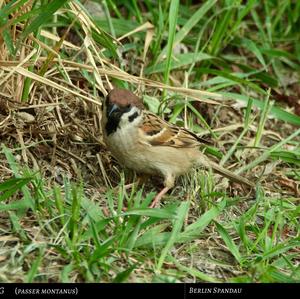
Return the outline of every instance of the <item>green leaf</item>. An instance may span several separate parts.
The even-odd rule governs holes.
[[[182,202],[177,211],[177,218],[174,223],[172,231],[166,245],[163,249],[157,265],[157,270],[160,270],[167,255],[176,241],[177,239],[183,224],[189,208],[189,202]]]
[[[158,218],[169,219],[174,219],[178,217],[175,212],[170,210],[157,208],[146,208],[144,209],[132,209],[128,211],[116,216],[116,217],[130,215],[136,215],[152,217]]]
[[[1,8],[1,12],[2,14],[7,16],[13,12],[17,10],[27,2],[29,0],[13,0],[9,2],[8,3],[8,4]]]
[[[3,38],[4,41],[8,49],[10,54],[13,55],[17,52],[16,51],[14,47],[13,41],[11,37],[10,32],[6,29],[4,29],[2,34]],[[0,28],[2,24],[0,22]],[[0,17],[1,19],[1,15]]]
[[[18,208],[16,209],[20,209],[20,207],[25,206],[25,210],[26,209],[30,207],[33,211],[35,207],[34,202],[29,189],[25,184],[19,189],[21,189],[25,199],[24,202],[20,203],[20,205],[17,203],[13,203],[10,205]],[[15,160],[15,159],[12,153],[9,148],[7,148],[3,143],[2,145],[2,150],[9,164],[12,171],[16,178],[21,178],[19,173],[18,164]],[[0,209],[6,209],[8,206],[3,205],[2,208],[0,205]]]
[[[117,276],[113,279],[113,283],[119,283],[123,282],[128,278],[131,273],[136,267],[138,265],[134,265],[125,270],[117,274]]]
[[[227,201],[224,200],[217,205],[218,206],[213,207],[208,211],[201,216],[198,220],[191,224],[187,226],[183,232],[179,233],[177,239],[176,237],[175,243],[179,243],[188,242],[192,240],[198,239],[204,229],[209,225],[212,220],[216,219],[221,212],[222,212],[226,205]],[[166,227],[166,225],[159,225],[149,230],[141,236],[138,239],[135,244],[135,247],[152,246],[160,246],[166,244],[170,238],[171,232],[162,232]]]
[[[125,246],[130,252],[133,249],[138,238],[138,235],[140,231],[142,220],[141,216],[140,218],[139,216],[139,220],[135,226],[133,231],[128,238]]]
[[[166,243],[169,238],[170,234],[171,233],[167,232],[166,233],[162,232],[169,225],[165,224],[161,224],[149,229],[137,239],[134,246],[135,248],[139,247],[156,246],[167,244]]]
[[[95,202],[91,200],[84,196],[82,196],[81,202],[81,206],[85,211],[90,218],[91,218],[96,222],[101,221],[104,217],[101,207]]]
[[[191,267],[187,267],[179,263],[174,257],[170,256],[169,257],[168,259],[177,266],[179,270],[184,271],[193,276],[197,277],[201,281],[217,283],[221,282],[221,281],[200,271]]]
[[[38,257],[37,257],[31,265],[31,267],[26,276],[25,282],[27,283],[31,283],[33,282],[35,277],[38,272],[38,268],[40,265],[44,257],[45,246],[44,248],[44,246],[40,248]]]
[[[293,248],[298,248],[300,245],[300,241],[295,240],[295,241],[292,240],[291,242],[282,244],[277,244],[279,245],[274,246],[269,250],[263,253],[262,258],[264,260],[270,259],[274,257],[284,253],[289,250]]]
[[[272,282],[285,283],[299,283],[299,280],[294,279],[289,275],[286,274],[279,270],[274,267],[270,266],[265,271],[266,274],[263,276],[267,276],[266,282],[270,283],[268,282],[270,282],[269,276],[274,281]]]
[[[180,238],[189,239],[195,238],[199,236],[203,230],[207,227],[210,222],[218,217],[218,215],[222,212],[226,205],[226,200],[221,201],[218,205],[213,207],[202,215],[198,220],[191,224],[186,227],[184,231],[180,234]]]
[[[239,263],[241,262],[241,256],[239,251],[236,245],[233,241],[232,239],[225,228],[222,225],[215,221],[216,226],[218,231],[226,245],[229,250]]]
[[[103,257],[108,255],[112,249],[111,248],[117,237],[117,235],[114,235],[106,240],[99,246],[97,246],[96,250],[94,250],[90,258],[90,263],[94,262]]]
[[[0,211],[5,211],[16,210],[21,211],[26,210],[31,207],[30,206],[27,200],[25,199],[21,200],[15,201],[14,202],[7,204],[0,203]]]
[[[130,20],[121,19],[111,18],[111,21],[115,31],[116,36],[121,36],[126,34],[129,32],[133,31],[138,27],[141,25],[132,19]],[[105,20],[97,19],[96,17],[95,21],[95,25],[96,23],[97,27],[103,29],[101,30],[109,31],[109,26],[107,21]],[[143,33],[136,33],[137,36],[141,35]]]
[[[300,152],[294,151],[289,151],[281,150],[279,151],[275,151],[270,154],[271,158],[275,159],[279,159],[289,163],[295,164],[299,166],[300,166]]]
[[[194,14],[187,20],[183,26],[176,34],[174,40],[174,45],[178,44],[187,36],[194,26],[198,24],[203,17],[212,7],[216,2],[216,0],[209,0],[204,2]],[[167,45],[161,52],[158,58],[158,61],[166,54],[167,50]]]
[[[95,237],[95,234],[99,234],[102,230],[103,231],[106,226],[109,222],[109,220],[105,219],[99,221],[95,223],[93,223],[93,221],[90,217],[90,221],[91,227],[89,227],[89,229],[81,235],[80,239],[82,240],[80,241],[85,241],[90,239],[93,237]]]
[[[25,38],[31,33],[37,31],[40,27],[42,25],[50,19],[57,10],[61,7],[67,2],[70,0],[51,0],[47,5],[43,6],[43,9],[41,13],[25,28],[20,37],[21,40]]]
[[[241,44],[250,51],[254,54],[259,61],[264,67],[265,68],[267,67],[264,59],[262,54],[260,50],[254,42],[255,41],[250,40],[246,38],[244,38],[241,40]]]
[[[64,266],[61,272],[60,277],[60,282],[64,283],[68,283],[72,281],[70,279],[69,276],[73,269],[73,265],[71,264],[67,264],[69,265]]]
[[[179,0],[174,0],[170,2],[169,13],[169,33],[168,37],[167,50],[166,65],[164,73],[164,83],[168,85],[169,79],[169,75],[171,67],[172,53],[174,44],[174,40],[176,29],[178,13],[179,4]],[[164,94],[165,96],[165,92],[164,90]]]
[[[246,165],[240,168],[236,171],[236,174],[240,174],[245,171],[251,169],[262,162],[268,159],[273,151],[280,149],[282,146],[291,140],[296,137],[300,134],[300,129],[298,129],[289,136],[286,138],[280,141],[279,143],[275,144],[266,150],[259,156],[255,159]]]
[[[71,191],[72,199],[71,212],[71,216],[69,224],[70,232],[73,244],[77,244],[76,243],[80,234],[79,233],[80,228],[79,224],[80,214],[80,210],[81,200],[83,196],[82,195],[83,190],[82,190],[81,186],[77,186],[73,185]]]
[[[33,177],[28,177],[30,178],[12,178],[5,181],[0,184],[0,192],[6,191],[11,189],[15,187],[20,185],[22,186],[29,182],[32,178]]]
[[[161,105],[162,104],[158,98],[157,97],[147,96],[149,95],[144,95],[143,97],[143,101],[145,102],[148,107],[148,109],[152,112],[156,114],[159,114]],[[164,113],[170,113],[172,109],[166,108],[164,109]]]
[[[170,62],[169,68],[171,70],[184,67],[189,65],[195,62],[211,59],[214,57],[212,56],[201,52],[199,53],[187,53],[175,55],[173,55],[173,59]],[[168,61],[164,61],[164,62],[146,68],[145,70],[145,74],[148,75],[155,73],[157,73],[164,72],[166,69]]]
[[[210,41],[209,48],[210,49],[209,53],[212,55],[217,55],[220,51],[221,47],[224,47],[224,41],[225,39],[231,23],[231,21],[233,18],[232,16],[235,10],[234,10],[233,5],[230,5],[237,1],[227,1],[226,5],[227,10],[222,14],[218,21],[213,35]]]
[[[295,125],[300,126],[300,117],[291,113],[287,112],[280,108],[275,106],[273,106],[270,111],[269,113],[277,118],[277,119],[282,120]],[[249,100],[249,97],[240,94],[224,92],[220,92],[224,97],[233,99],[239,101],[245,102],[247,104]],[[261,109],[263,109],[264,105],[264,102],[257,99],[252,99],[253,101],[253,105]]]
[[[21,217],[18,217],[16,213],[10,210],[9,213],[10,220],[12,224],[13,227],[13,231],[18,235],[19,235],[22,240],[23,241],[28,242],[29,240],[25,231],[22,226],[22,224]]]
[[[260,93],[260,94],[264,94],[266,93],[259,85],[252,82],[246,79],[241,78],[235,74],[230,73],[227,71],[222,71],[214,69],[208,68],[201,68],[200,70],[199,68],[199,73],[217,75],[226,78],[233,81],[234,82],[245,85]]]

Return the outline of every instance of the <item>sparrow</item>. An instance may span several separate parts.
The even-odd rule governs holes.
[[[164,187],[156,196],[150,206],[152,208],[156,206],[161,199],[174,185],[177,177],[186,173],[193,167],[202,166],[209,168],[230,179],[239,183],[247,185],[251,187],[255,187],[254,183],[220,166],[216,163],[212,161],[200,150],[203,144],[207,142],[190,131],[184,128],[169,123],[158,116],[146,110],[141,99],[133,93],[125,89],[119,89],[115,88],[109,92],[103,104],[102,121],[103,139],[111,153],[118,161],[122,165],[139,173],[149,175],[157,175],[164,178]]]

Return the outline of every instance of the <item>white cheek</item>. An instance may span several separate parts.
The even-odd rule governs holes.
[[[119,125],[115,133],[110,135],[109,138],[111,140],[115,147],[119,148],[121,152],[124,151],[126,152],[128,149],[134,147],[135,143],[137,142],[138,128],[140,124],[142,121],[142,112],[136,108],[132,108],[129,112],[123,114],[121,117]],[[137,113],[139,114],[134,119],[130,121],[130,117],[132,117]]]
[[[135,127],[139,125],[142,119],[141,111],[134,107],[128,112],[123,114],[120,120],[119,127],[120,128],[125,131]],[[137,115],[133,120],[130,121],[130,118],[134,116],[137,112],[138,113],[138,117]]]

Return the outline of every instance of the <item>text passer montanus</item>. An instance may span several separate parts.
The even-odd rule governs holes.
[[[157,194],[150,207],[155,207],[166,192],[173,187],[176,177],[187,172],[194,166],[200,165],[214,170],[224,176],[239,183],[254,187],[253,183],[246,179],[237,175],[209,160],[199,149],[203,141],[200,137],[185,129],[169,123],[163,120],[156,115],[145,110],[142,101],[130,91],[122,89],[113,89],[107,96],[103,107],[102,124],[104,139],[113,156],[118,160],[120,164],[139,173],[154,175],[161,175],[164,179],[164,188]]]

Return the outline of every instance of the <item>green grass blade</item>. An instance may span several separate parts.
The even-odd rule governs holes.
[[[127,242],[126,243],[125,247],[130,251],[133,249],[138,238],[138,235],[140,231],[142,220],[140,217],[139,219],[135,226],[133,231],[128,238]]]
[[[113,279],[113,283],[120,283],[126,281],[126,280],[134,269],[138,266],[136,265],[134,265],[125,270],[117,274],[117,276]]]
[[[13,155],[9,149],[3,144],[2,145],[2,150],[5,155],[8,162],[16,178],[20,178],[21,177],[19,173],[18,164],[15,160],[14,156]],[[27,208],[29,208],[30,207],[33,211],[35,208],[34,202],[29,189],[26,185],[26,184],[21,187],[22,192],[24,196],[24,200],[26,200],[21,204],[23,205],[24,203]],[[18,206],[18,204],[15,205]]]
[[[236,245],[233,241],[226,229],[220,224],[219,223],[215,221],[215,222],[217,229],[217,230],[225,243],[227,247],[239,263],[241,262],[241,255]]]
[[[210,55],[203,53],[199,52],[201,53],[189,53],[174,55],[169,67],[170,71],[175,69],[182,68],[191,64],[195,62],[206,60],[214,58]],[[156,65],[150,66],[145,69],[145,74],[147,75],[164,72],[166,70],[168,61],[163,61],[163,62]]]
[[[1,34],[5,43],[11,55],[14,55],[15,53],[15,49],[13,43],[12,36],[11,38],[10,31],[7,29],[3,28],[2,30],[2,34]],[[5,12],[5,8],[4,8],[0,10],[0,30],[8,21],[8,17]],[[1,30],[0,32],[1,33]]]
[[[259,85],[252,82],[248,80],[241,78],[235,74],[230,73],[227,71],[222,71],[214,69],[208,68],[201,68],[201,70],[199,70],[199,73],[210,74],[220,76],[226,78],[242,85],[249,86],[247,87],[251,88],[256,91],[260,94],[266,94],[265,90],[262,89]]]
[[[300,117],[296,115],[283,110],[284,109],[278,108],[280,107],[273,106],[270,111],[270,114],[277,118],[278,119],[295,125],[300,126]],[[225,98],[232,99],[243,102],[248,103],[249,99],[249,97],[240,94],[224,92],[220,92]],[[263,109],[264,103],[264,102],[257,99],[252,98],[253,102],[253,106]]]
[[[64,283],[68,283],[71,282],[70,277],[69,279],[70,274],[72,271],[74,267],[72,264],[67,264],[69,265],[64,266],[63,270],[61,271],[60,278],[60,282]]]
[[[221,201],[218,205],[213,207],[202,215],[198,220],[191,224],[186,227],[184,231],[180,235],[180,237],[184,239],[188,239],[198,237],[201,233],[208,225],[212,220],[216,219],[226,206],[226,200]]]
[[[38,269],[43,259],[44,255],[45,248],[43,247],[39,249],[39,254],[38,256],[32,264],[30,269],[27,274],[25,281],[27,283],[31,283],[33,282],[35,277],[38,272]]]
[[[94,221],[90,216],[89,218],[90,226],[88,230],[84,232],[81,236],[81,241],[85,241],[90,239],[91,238],[95,238],[95,235],[98,235],[97,236],[104,230],[109,222],[109,220],[105,219],[95,222]],[[98,242],[98,237],[97,238],[97,244]]]
[[[84,196],[82,196],[80,203],[82,208],[84,209],[86,214],[96,222],[101,221],[104,217],[103,212],[101,208],[98,204]]]
[[[221,281],[200,271],[190,267],[187,267],[179,263],[174,257],[170,256],[169,255],[168,260],[169,260],[177,266],[179,270],[184,271],[193,276],[197,277],[200,281],[216,283],[220,283]]]
[[[169,27],[168,40],[167,49],[166,66],[164,74],[164,83],[167,84],[169,83],[169,77],[171,66],[173,48],[174,44],[174,40],[176,29],[178,13],[179,4],[179,0],[174,0],[170,2],[169,13]],[[165,97],[165,93],[164,95],[163,99]]]
[[[249,127],[252,123],[252,120],[250,123],[250,116],[253,100],[251,99],[249,99],[246,110],[245,120],[244,123],[245,123],[244,128],[242,132],[236,140],[232,146],[228,151],[222,158],[220,162],[220,165],[223,166],[233,154],[236,148],[246,133],[248,132],[249,128]]]
[[[69,1],[70,0],[55,0],[51,1],[43,7],[42,13],[36,16],[36,18],[25,28],[20,37],[20,40],[25,39],[30,33],[35,32],[41,27],[41,25],[48,21],[58,9],[62,7],[63,5]]]
[[[174,223],[173,228],[167,243],[165,247],[163,249],[156,268],[159,271],[161,268],[168,253],[174,244],[182,227],[189,208],[189,204],[188,202],[184,202],[178,207],[177,212],[177,218]]]
[[[241,174],[241,173],[253,168],[262,162],[268,159],[273,151],[280,149],[282,146],[291,140],[296,137],[300,134],[300,129],[299,129],[296,131],[288,137],[284,139],[278,143],[274,145],[269,149],[262,153],[262,155],[257,158],[253,161],[246,165],[238,169],[238,171],[236,171],[236,174]]]
[[[220,18],[216,27],[216,29],[213,35],[209,45],[209,53],[212,55],[217,55],[221,48],[222,47],[222,43],[224,40],[225,35],[229,27],[232,20],[232,16],[234,12],[233,6],[232,8],[227,10]],[[235,0],[231,0],[233,1],[227,1],[228,6],[230,6],[234,4]]]
[[[203,17],[212,7],[216,2],[216,0],[209,0],[199,7],[199,8],[186,22],[183,26],[176,34],[174,38],[174,46],[180,43],[189,33],[193,28],[194,26],[198,24]],[[167,45],[161,52],[157,60],[159,61],[167,52]]]
[[[295,240],[294,242],[293,240],[286,244],[279,244],[275,246],[274,246],[269,250],[263,253],[262,258],[264,260],[270,259],[274,257],[284,253],[289,250],[293,248],[298,248],[300,245],[300,241]]]
[[[177,216],[175,212],[170,210],[165,209],[153,208],[145,208],[143,209],[133,209],[116,216],[116,217],[130,215],[135,215],[153,217],[157,218],[170,219],[176,219]]]
[[[241,40],[241,44],[255,55],[258,60],[263,66],[265,68],[267,67],[261,51],[260,50],[257,46],[255,42],[246,38],[245,38]]]
[[[300,166],[300,151],[292,151],[278,150],[280,151],[275,151],[271,152],[270,157],[277,160],[280,160]]]
[[[23,228],[22,226],[22,222],[21,217],[17,216],[17,214],[15,212],[11,211],[9,211],[9,216],[13,227],[13,231],[18,235],[19,235],[21,239],[25,242],[28,242],[28,238],[26,232]]]
[[[217,138],[216,134],[213,131],[205,120],[196,108],[192,105],[190,104],[192,103],[187,102],[187,106],[198,118],[204,126],[211,134],[214,137],[212,138]]]
[[[258,147],[260,143],[260,141],[262,137],[263,131],[267,118],[268,114],[271,109],[271,108],[273,105],[273,103],[269,101],[270,95],[270,90],[269,88],[267,96],[265,100],[264,106],[261,112],[261,117],[258,126],[256,134],[254,143],[254,147]]]
[[[82,191],[81,187],[78,187],[72,186],[71,192],[72,200],[71,215],[70,224],[70,228],[71,238],[74,245],[77,241],[79,236],[79,229],[80,209],[80,204],[82,196]]]
[[[0,201],[2,201],[10,197],[19,190],[20,190],[32,180],[32,177],[28,177],[30,178],[13,178],[1,184],[0,185],[0,191],[4,192],[4,193],[0,195]]]

